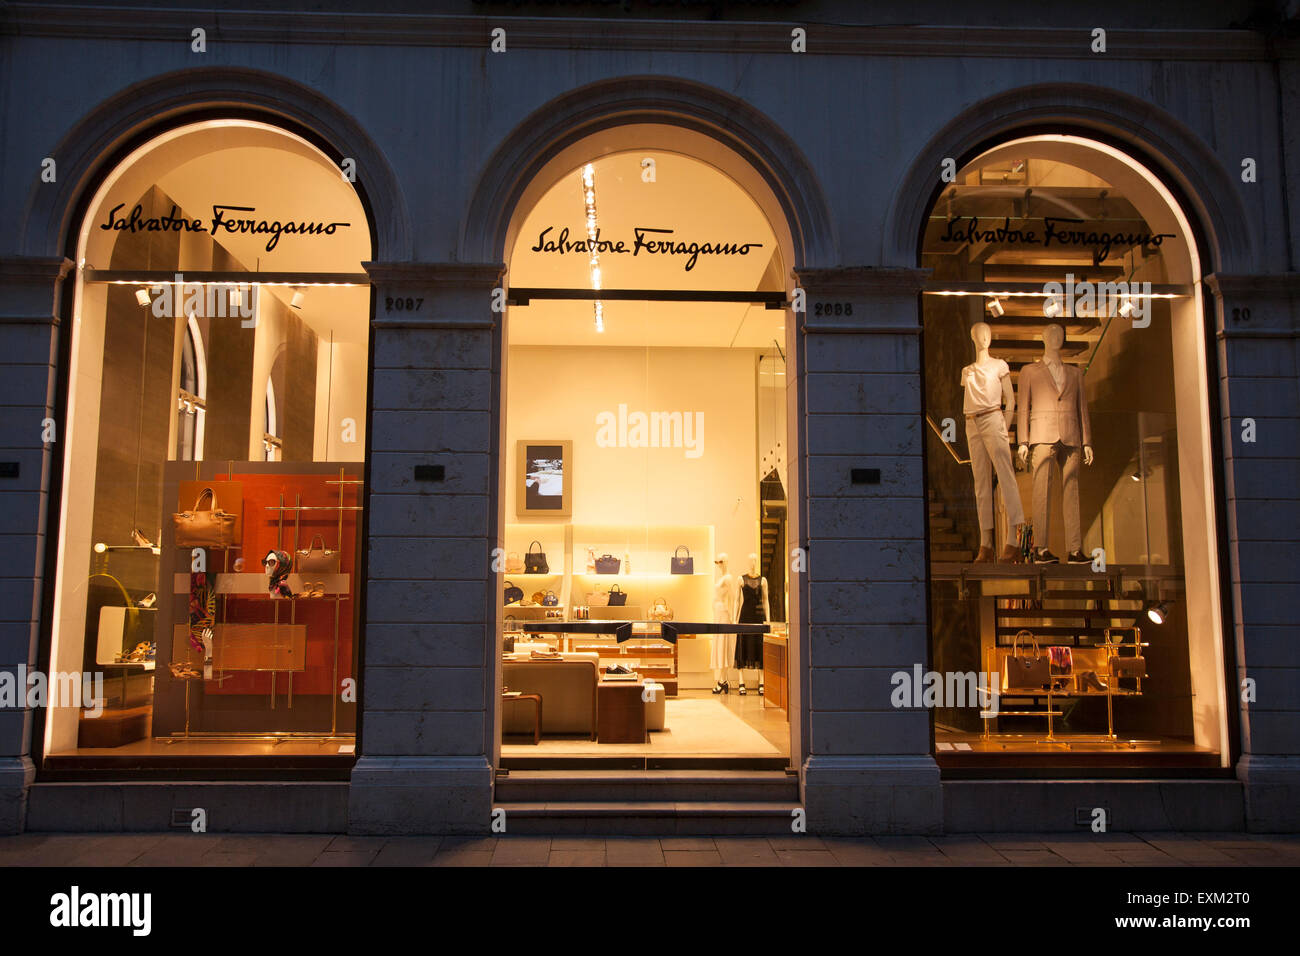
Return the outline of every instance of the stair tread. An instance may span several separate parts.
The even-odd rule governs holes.
[[[507,815],[588,816],[674,816],[747,815],[788,817],[792,809],[800,805],[797,800],[787,801],[551,801],[495,801],[494,806],[506,810]]]

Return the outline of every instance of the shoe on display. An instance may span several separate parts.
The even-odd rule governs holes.
[[[764,683],[760,682],[758,686],[758,692],[759,696],[764,696],[765,687]]]
[[[740,696],[747,696],[747,691],[746,686],[742,680],[739,684],[738,692]]]
[[[720,682],[716,682],[712,690],[712,694],[717,695],[722,693],[724,689],[724,683]]]
[[[1033,552],[1033,563],[1038,564],[1060,564],[1060,559],[1045,548],[1037,549]]]
[[[1067,564],[1091,564],[1093,560],[1081,551],[1077,550],[1070,552],[1067,556]]]
[[[1007,543],[1004,547],[998,559],[998,563],[1008,563],[1013,564],[1021,562],[1022,556],[1020,549],[1013,545]]]
[[[1108,690],[1107,684],[1101,680],[1095,672],[1091,671],[1085,671],[1080,676],[1080,683],[1083,691],[1089,691],[1091,690],[1104,693]]]
[[[974,564],[994,563],[994,551],[992,547],[982,545],[979,551],[973,562]]]

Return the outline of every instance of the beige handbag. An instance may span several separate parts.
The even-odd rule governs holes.
[[[672,621],[674,613],[667,603],[665,598],[659,597],[654,603],[647,613],[648,619],[654,621]]]
[[[235,545],[235,527],[237,516],[220,510],[213,489],[208,487],[201,492],[192,510],[173,514],[176,547],[201,547],[213,549],[227,549]],[[210,499],[210,507],[203,509],[199,508],[205,498]]]
[[[328,550],[325,546],[323,535],[317,534],[311,540],[308,549],[295,551],[296,572],[300,574],[335,574],[340,572],[340,552],[336,550]],[[320,546],[316,547],[316,540],[320,540]]]
[[[589,607],[605,607],[609,606],[609,597],[608,592],[600,591],[588,592],[586,602]]]
[[[519,552],[509,552],[506,557],[505,568],[505,573],[524,573],[525,567],[523,559]]]

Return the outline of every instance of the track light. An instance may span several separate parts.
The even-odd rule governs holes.
[[[300,289],[295,291],[290,302],[291,307],[301,310],[302,307],[305,300],[305,293]]]
[[[136,289],[135,297],[138,304],[142,307],[146,308],[151,305],[151,299],[147,289],[143,287]]]
[[[1168,605],[1164,602],[1148,602],[1146,609],[1146,615],[1151,622],[1158,625],[1165,623],[1168,615]]]
[[[1000,301],[996,296],[987,303],[987,309],[992,316],[996,317],[1000,317],[1004,314],[1005,310]]]

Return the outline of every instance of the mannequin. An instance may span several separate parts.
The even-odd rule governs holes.
[[[767,623],[770,619],[768,584],[765,577],[761,575],[757,555],[750,553],[749,558],[749,570],[740,577],[735,623]],[[739,672],[739,695],[746,696],[745,670],[757,671],[758,692],[761,697],[764,693],[763,674],[763,634],[741,634],[736,636],[734,660],[736,668]]]
[[[995,542],[992,476],[995,471],[1008,525],[1004,547],[998,561],[1014,563],[1020,554],[1016,546],[1024,520],[1024,515],[1010,450],[1009,426],[1017,405],[1007,363],[988,354],[993,332],[988,324],[978,321],[969,332],[976,349],[976,361],[962,369],[961,382],[964,392],[963,409],[981,533],[981,545],[974,563],[993,563]]]
[[[1042,359],[1022,369],[1018,386],[1020,401],[1018,430],[1021,442],[1017,453],[1021,464],[1029,463],[1033,488],[1033,517],[1036,537],[1041,534],[1041,544],[1036,543],[1033,559],[1036,564],[1059,563],[1059,558],[1049,549],[1050,519],[1049,497],[1053,495],[1052,478],[1055,468],[1060,468],[1068,564],[1088,564],[1091,560],[1082,553],[1078,484],[1079,463],[1090,466],[1094,460],[1082,368],[1062,363],[1060,351],[1065,335],[1064,328],[1056,323],[1045,326],[1042,333],[1044,351]]]
[[[735,608],[737,592],[737,580],[728,570],[728,554],[720,553],[714,562],[718,576],[715,581],[713,604],[714,623],[733,623],[735,619]],[[711,640],[711,665],[715,682],[712,693],[729,693],[729,672],[734,660],[736,634],[714,634]]]

